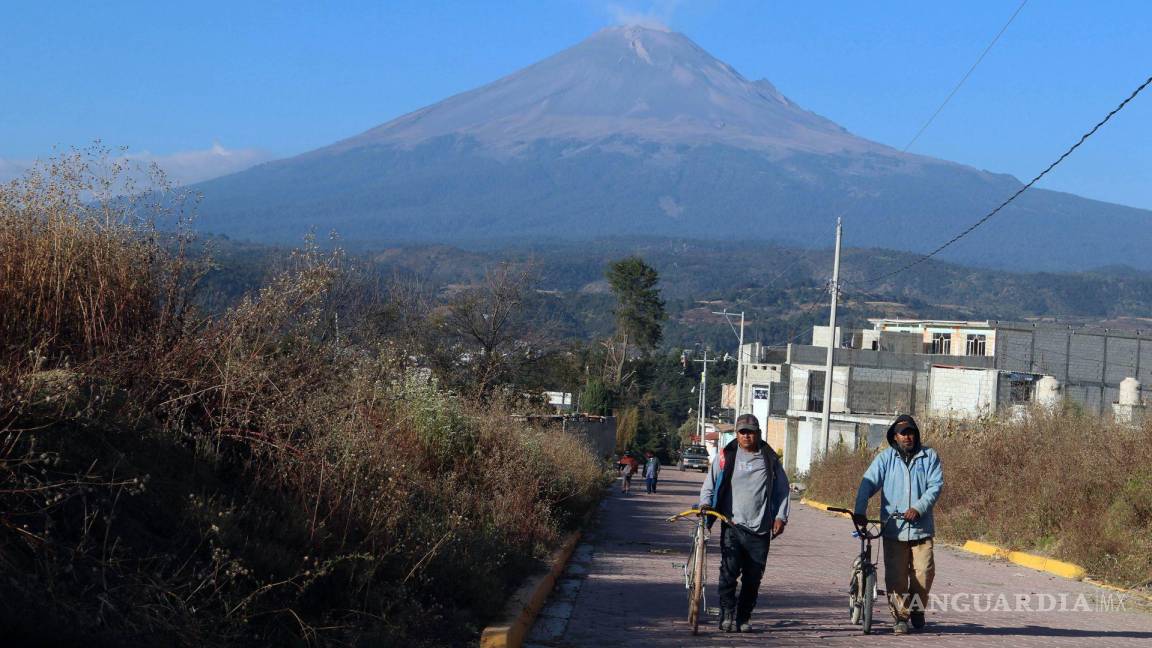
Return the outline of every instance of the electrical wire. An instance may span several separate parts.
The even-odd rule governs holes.
[[[967,80],[1004,33],[1024,7],[1029,0],[1023,0],[1008,20],[976,60],[935,111],[920,128],[907,144],[903,147],[902,152],[907,152],[910,148],[931,124]]]
[[[890,272],[874,276],[866,279],[860,283],[868,285],[884,280],[908,270],[926,261],[964,237],[985,223],[1041,179],[1061,163],[1137,96],[1152,82],[1151,75],[1125,99],[1089,130],[1080,137],[1078,141],[1035,177],[992,210],[966,229],[929,253]]]

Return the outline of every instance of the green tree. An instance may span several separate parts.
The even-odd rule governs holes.
[[[580,406],[583,411],[590,414],[605,415],[609,413],[612,401],[611,394],[602,381],[595,378],[588,380],[582,393],[580,402]]]
[[[658,272],[637,256],[630,256],[609,265],[606,275],[618,305],[614,312],[616,323],[616,332],[611,344],[611,356],[614,361],[614,380],[618,384],[622,381],[624,364],[628,356],[629,347],[633,345],[644,351],[652,350],[661,342],[663,335],[663,323],[666,318],[665,304],[660,295]]]
[[[680,446],[683,447],[691,445],[698,431],[698,420],[689,417],[678,429],[678,437],[680,442]]]
[[[637,433],[639,425],[639,412],[637,407],[627,407],[618,412],[616,427],[616,441],[617,451],[621,452],[632,449]]]

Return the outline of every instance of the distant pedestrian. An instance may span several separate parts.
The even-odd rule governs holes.
[[[901,414],[888,429],[887,438],[890,447],[877,455],[864,475],[858,489],[853,516],[857,524],[865,525],[868,500],[877,490],[881,492],[881,511],[885,581],[896,634],[908,634],[908,621],[917,631],[925,626],[924,606],[927,602],[935,571],[933,545],[934,525],[932,511],[943,487],[942,467],[936,452],[921,445],[919,430],[914,418]]]
[[[620,460],[621,467],[620,471],[622,479],[621,492],[626,493],[630,492],[631,479],[637,470],[637,460],[626,453]]]
[[[719,628],[726,632],[752,632],[750,618],[757,601],[771,540],[784,532],[789,512],[789,482],[777,455],[770,445],[761,439],[758,419],[749,413],[738,417],[736,427],[737,438],[718,452],[701,487],[698,506],[702,510],[712,508],[728,517],[733,526],[723,525],[721,532],[721,560],[719,585],[720,621]]]
[[[646,461],[644,468],[644,475],[646,482],[646,491],[649,495],[655,493],[660,469],[660,463],[658,458],[650,451],[645,451]]]

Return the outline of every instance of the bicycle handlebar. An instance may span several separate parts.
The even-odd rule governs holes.
[[[850,516],[854,516],[854,512],[848,509],[832,507],[828,507],[826,511],[846,514]],[[882,524],[884,521],[870,519],[866,521],[871,524]]]
[[[889,520],[904,521],[903,513],[897,513],[890,516],[885,520],[881,520],[867,519],[866,523],[862,525],[856,523],[854,511],[842,508],[830,507],[826,510],[833,512],[846,514],[852,517],[852,521],[857,530],[860,535],[868,539],[876,539],[881,537],[882,533],[868,533],[867,525],[874,524],[882,526]]]
[[[730,520],[722,514],[714,510],[710,509],[703,511],[699,509],[689,509],[667,518],[666,521],[672,522],[682,518],[693,516],[710,515],[726,524],[731,524]]]

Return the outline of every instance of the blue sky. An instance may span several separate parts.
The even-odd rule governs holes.
[[[0,178],[53,150],[98,140],[170,166],[179,179],[195,179],[239,168],[260,160],[297,154],[366,130],[407,112],[493,80],[576,43],[603,26],[655,20],[683,33],[751,79],[767,78],[793,100],[863,136],[902,149],[1020,4],[1018,0],[998,2],[857,2],[506,0],[495,2],[106,2],[31,3],[2,0],[0,30]],[[1152,43],[1145,30],[1152,21],[1152,3],[1114,0],[1104,3],[1030,0],[977,70],[911,150],[1030,180],[1152,72]],[[1040,186],[1152,209],[1152,93],[1149,89]]]

